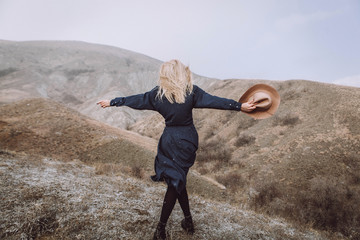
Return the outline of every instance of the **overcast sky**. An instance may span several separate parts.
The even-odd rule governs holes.
[[[192,71],[200,75],[222,79],[235,78],[252,78],[273,80],[304,79],[324,82],[346,84],[360,87],[360,0],[180,0],[176,1],[172,0],[0,0],[0,39],[20,41],[31,40],[76,40],[115,46],[144,54],[163,61],[176,58],[189,65]]]

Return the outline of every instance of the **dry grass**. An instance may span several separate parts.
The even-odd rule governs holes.
[[[11,157],[3,153],[0,157],[0,188],[2,204],[0,206],[0,239],[151,239],[160,212],[165,186],[161,184],[155,184],[148,181],[138,180],[125,175],[115,176],[97,175],[95,169],[85,165],[78,161],[66,163],[49,159],[30,158],[26,155],[15,155]],[[271,218],[248,211],[242,210],[231,205],[208,201],[202,198],[190,196],[190,202],[195,223],[196,232],[190,239],[325,239],[325,235],[312,231],[302,230],[288,224],[281,219]],[[180,226],[182,216],[180,208],[177,204],[167,226],[169,239],[189,239]]]
[[[307,164],[312,164],[313,174],[308,174],[302,169],[289,168],[289,172],[299,171],[303,172],[304,178],[310,178],[308,182],[303,179],[298,179],[295,173],[291,179],[289,174],[280,176],[280,179],[270,175],[259,178],[253,180],[251,186],[254,190],[250,196],[250,202],[252,207],[258,211],[273,215],[281,216],[292,221],[297,223],[332,232],[339,232],[351,239],[358,239],[360,231],[359,225],[360,215],[360,210],[356,207],[360,199],[360,190],[358,168],[354,166],[360,162],[352,158],[349,160],[342,159],[350,165],[354,164],[352,168],[348,168],[348,172],[347,177],[333,170],[335,175],[332,175],[328,169],[321,169],[314,164],[319,162],[313,160]]]
[[[297,209],[293,210],[299,215],[302,222],[311,223],[317,228],[327,230],[342,232],[354,239],[360,238],[360,228],[358,223],[360,222],[360,209],[356,206],[360,201],[359,193],[351,191],[348,185],[338,179],[328,179],[321,177],[316,177],[311,182],[310,192],[299,192],[296,203]]]
[[[356,238],[359,230],[355,224],[358,219],[357,211],[347,212],[355,207],[359,197],[359,153],[358,146],[360,142],[358,126],[351,126],[345,117],[346,113],[340,109],[329,115],[315,111],[310,114],[300,109],[290,115],[285,109],[279,109],[278,117],[258,121],[250,121],[247,116],[231,114],[222,115],[220,111],[214,113],[224,125],[218,126],[216,118],[203,116],[199,129],[200,143],[199,156],[196,167],[209,177],[219,176],[217,180],[228,186],[227,190],[221,191],[207,182],[191,181],[195,178],[189,173],[189,192],[241,206],[248,206],[253,202],[257,203],[252,205],[257,211],[273,216],[281,216],[298,223],[335,233],[340,232],[348,238]],[[147,138],[128,138],[125,131],[118,132],[87,119],[73,111],[63,109],[61,105],[49,101],[35,100],[20,103],[10,106],[1,106],[0,139],[6,157],[8,151],[23,151],[33,157],[37,154],[66,161],[77,159],[96,167],[97,177],[119,178],[123,173],[138,178],[143,184],[152,169],[154,153],[147,146]],[[76,223],[84,213],[79,213],[70,222],[69,231],[90,231],[92,218]],[[336,196],[322,197],[320,201],[338,204],[342,201],[343,206],[336,210],[326,207],[330,204],[321,204],[315,201],[316,192],[320,192],[321,185],[324,193],[337,192]],[[315,191],[311,187],[315,178],[343,183],[339,185],[330,184],[327,191],[327,184],[319,185]],[[132,232],[137,225],[131,222],[124,225],[117,225],[126,232]],[[142,199],[140,193],[145,189],[128,192],[126,196],[133,195],[135,199]],[[223,173],[238,173],[241,178],[229,177]],[[38,227],[46,234],[53,228]],[[223,236],[212,232],[205,236],[219,236]],[[338,223],[330,218],[342,220],[343,224]],[[355,123],[358,117],[352,116],[351,120]],[[85,209],[89,206],[88,202],[83,202]],[[203,222],[214,221],[204,217]],[[212,134],[205,134],[212,127]],[[202,231],[207,228],[207,224],[203,224]],[[291,104],[284,102],[281,106],[286,106]],[[324,110],[328,106],[319,105]],[[344,194],[351,197],[341,198]],[[203,138],[208,135],[212,136],[208,139]],[[212,222],[211,226],[217,226]]]
[[[295,126],[295,125],[300,123],[300,117],[292,113],[289,113],[284,116],[278,117],[280,116],[275,116],[274,118],[273,125],[276,126],[278,125],[283,126]]]
[[[196,165],[201,173],[213,176],[223,176],[216,179],[226,184],[226,172],[240,171],[242,179],[246,179],[245,185],[229,192],[238,192],[240,197],[233,197],[234,202],[240,199],[239,204],[248,205],[260,212],[275,216],[281,216],[298,223],[333,232],[339,232],[351,239],[357,239],[360,231],[359,227],[359,214],[356,203],[360,197],[359,173],[360,157],[359,147],[360,141],[359,115],[355,114],[360,107],[359,102],[360,93],[359,89],[340,87],[304,81],[288,81],[284,82],[270,82],[279,92],[282,98],[282,102],[276,115],[268,119],[255,121],[244,115],[219,114],[215,111],[207,110],[201,111],[198,117],[199,135],[206,139],[208,129],[215,129],[210,139],[222,139],[223,144],[233,143],[234,148],[228,149],[232,157],[225,168],[206,168],[203,163]],[[230,96],[235,92],[241,92],[240,87],[245,88],[261,81],[248,82],[240,80],[231,84],[217,83],[210,92],[217,95]],[[343,105],[349,96],[353,96],[350,104]],[[242,198],[248,194],[248,199]]]
[[[223,140],[221,139],[214,139],[199,144],[199,148],[197,152],[197,156],[196,161],[200,163],[203,163],[216,161],[220,162],[224,164],[228,163],[231,159],[231,151],[229,146],[225,144],[223,144]]]
[[[1,231],[6,233],[8,238],[45,238],[46,235],[70,239],[115,238],[116,234],[128,238],[136,229],[140,232],[147,232],[149,215],[141,219],[131,211],[126,211],[114,201],[104,196],[114,196],[114,188],[106,189],[106,181],[118,182],[123,173],[137,177],[138,184],[146,184],[142,174],[142,168],[147,175],[152,166],[155,146],[148,138],[132,137],[125,131],[117,131],[88,119],[50,100],[54,99],[60,102],[80,104],[84,102],[79,109],[90,116],[113,125],[126,127],[136,119],[143,118],[142,113],[125,108],[103,111],[96,106],[93,97],[104,93],[125,94],[148,90],[155,84],[159,61],[121,50],[81,43],[51,43],[47,42],[15,43],[3,41],[4,53],[11,60],[9,66],[0,72],[3,85],[2,103],[33,96],[49,96],[46,100],[28,100],[0,107],[0,133],[1,153],[5,160],[0,166],[7,170],[2,173],[2,202],[7,203],[1,213]],[[251,203],[262,213],[284,216],[290,221],[295,221],[332,232],[340,231],[349,238],[357,239],[358,235],[358,206],[360,190],[359,160],[360,129],[358,109],[360,109],[360,89],[306,81],[226,80],[222,81],[202,81],[204,89],[215,95],[236,99],[248,88],[257,83],[270,84],[278,90],[282,99],[280,107],[275,116],[264,120],[254,120],[242,113],[206,109],[194,111],[194,120],[199,132],[200,140],[199,163],[194,167],[209,177],[221,176],[225,173],[238,173],[244,181],[244,186],[235,188],[235,184],[231,185],[231,177],[224,175],[217,180],[229,185],[228,190],[221,191],[189,173],[189,185],[189,191],[213,199],[231,202],[235,205],[247,206]],[[224,205],[198,204],[194,209],[212,209],[211,213],[199,214],[200,232],[195,238],[213,238],[280,239],[301,238],[298,232],[294,236],[281,227],[267,230],[273,226],[265,219],[266,225],[254,225],[255,218],[245,223],[229,213],[226,217],[220,213],[228,211]],[[53,179],[47,175],[39,175],[27,181],[23,173],[36,168],[40,171],[56,171],[45,162],[42,167],[21,161],[9,165],[8,159],[15,157],[15,151],[22,151],[32,158],[39,155],[68,162],[78,159],[92,166],[96,166],[96,170],[78,170],[79,166],[61,164],[57,166],[71,172],[71,166],[77,171],[72,178],[66,171],[58,171],[72,180],[72,185],[59,178],[60,186],[52,182],[56,190],[38,179]],[[165,124],[159,116],[150,117],[128,128],[158,139]],[[134,200],[131,204],[121,199],[127,207],[146,214],[135,200],[145,202],[151,195],[141,195],[147,188],[135,187],[131,184],[124,184],[123,194]],[[169,229],[174,239],[184,237],[177,234],[179,217],[173,229],[171,223]],[[61,206],[55,215],[52,207],[41,201],[52,202],[55,198],[60,201],[53,206]],[[113,221],[114,217],[131,216],[135,218],[124,223]],[[243,214],[229,206],[230,210],[247,220],[249,212]],[[67,63],[75,51],[77,65]],[[113,206],[105,208],[95,200],[99,199]],[[87,195],[84,187],[75,186],[79,182],[93,191]],[[98,86],[99,75],[104,77],[105,85]],[[16,194],[18,200],[5,194],[11,190]],[[115,91],[114,84],[120,80],[122,88]],[[256,226],[260,230],[256,232],[252,229],[246,232],[247,226]],[[16,174],[23,174],[25,179],[13,178]],[[13,219],[9,216],[19,216],[20,221],[2,219]],[[125,211],[124,215],[118,214],[114,209]],[[24,221],[28,209],[31,217]],[[74,200],[73,196],[85,196],[81,199]],[[35,191],[26,192],[31,186]],[[220,212],[211,208],[220,207]],[[28,61],[21,61],[25,55]],[[226,227],[217,229],[219,224]],[[27,204],[27,198],[32,200]]]
[[[258,211],[280,216],[290,219],[294,222],[306,225],[310,225],[315,228],[335,232],[340,232],[351,239],[359,239],[360,235],[359,220],[360,222],[360,210],[357,206],[360,201],[360,195],[359,188],[354,188],[352,184],[343,180],[335,178],[315,177],[310,182],[309,190],[302,190],[294,192],[280,182],[273,181],[265,182],[258,182],[254,188],[255,192],[250,196],[251,202],[251,206]]]
[[[232,173],[227,173],[216,176],[215,178],[218,182],[222,184],[228,188],[232,191],[236,191],[240,189],[246,185],[246,181],[239,173],[235,172],[230,172]]]
[[[264,120],[254,120],[244,114],[205,109],[194,111],[195,122],[200,138],[200,146],[195,167],[200,173],[214,178],[228,187],[229,199],[242,205],[250,206],[260,212],[275,216],[282,216],[292,221],[319,229],[324,229],[334,233],[339,232],[351,239],[356,239],[360,231],[358,227],[359,220],[356,201],[360,198],[359,152],[360,134],[358,109],[360,93],[359,89],[341,87],[305,81],[265,82],[277,88],[282,98],[281,106],[275,116]],[[230,97],[241,92],[248,87],[261,81],[249,81],[239,80],[232,83],[218,82],[208,91],[216,95]],[[224,173],[238,172],[245,181],[237,187],[231,184],[233,178]],[[345,102],[351,95],[351,103],[344,105],[338,103]],[[147,126],[144,122],[142,128]],[[323,193],[323,197],[317,195]],[[318,179],[328,179],[323,181]]]
[[[251,136],[243,134],[239,136],[236,141],[235,144],[236,147],[240,147],[245,146],[251,144],[253,144],[254,143],[256,138],[253,136]]]

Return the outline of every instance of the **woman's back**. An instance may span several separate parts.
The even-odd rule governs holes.
[[[180,104],[178,103],[171,103],[164,97],[160,99],[155,98],[154,107],[156,111],[157,111],[164,117],[166,126],[185,126],[192,125],[193,123],[192,113],[192,109],[194,105],[194,97],[193,99],[194,94],[192,93],[188,95],[187,95],[185,99],[185,102]],[[155,91],[157,91],[156,88]]]

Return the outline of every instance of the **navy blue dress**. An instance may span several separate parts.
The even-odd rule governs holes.
[[[158,112],[164,117],[166,126],[160,139],[158,145],[157,154],[155,160],[155,175],[151,177],[153,181],[166,181],[167,184],[174,186],[179,193],[186,187],[186,177],[189,169],[194,163],[198,146],[198,135],[193,123],[192,108],[208,108],[241,111],[241,103],[235,101],[230,99],[222,98],[208,94],[198,86],[194,85],[192,93],[186,97],[185,103],[180,104],[176,103],[170,103],[164,96],[162,100],[156,97],[158,89],[158,86],[146,93],[125,97],[119,97],[111,100],[110,106],[126,106],[140,110],[153,110]]]

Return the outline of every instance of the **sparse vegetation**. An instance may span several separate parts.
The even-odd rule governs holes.
[[[96,175],[94,169],[79,162],[67,162],[44,159],[30,159],[25,154],[20,158],[16,156],[9,158],[0,157],[0,190],[1,194],[0,217],[0,239],[132,239],[151,239],[154,230],[158,219],[165,187],[161,184],[150,183],[125,175],[114,176]],[[195,234],[190,238],[195,240],[206,239],[261,239],[291,239],[295,240],[312,239],[326,239],[325,235],[311,231],[304,231],[290,225],[279,219],[269,218],[260,214],[244,211],[231,205],[209,201],[195,196],[190,196],[190,200],[196,229]],[[177,204],[169,220],[167,229],[169,237],[174,240],[185,239],[189,237],[180,227],[180,223],[183,217],[180,208]]]
[[[31,102],[21,103],[16,107],[3,106],[4,111],[0,123],[0,138],[2,145],[8,149],[0,151],[0,156],[8,158],[14,157],[15,150],[19,149],[34,156],[47,154],[51,157],[60,157],[66,161],[74,159],[79,159],[95,167],[94,172],[98,177],[121,178],[124,174],[144,181],[145,167],[152,166],[154,153],[138,147],[127,140],[121,139],[109,129],[104,130],[91,125],[75,112],[64,109],[59,105],[38,99]],[[232,149],[221,136],[217,134],[210,139],[201,142],[197,160],[200,164],[202,174],[213,174],[217,176],[216,180],[228,187],[229,197],[237,203],[232,193],[248,191],[249,182],[260,182],[253,186],[254,190],[250,197],[251,206],[259,212],[281,216],[293,221],[303,224],[310,224],[314,227],[332,232],[337,231],[355,240],[359,231],[355,224],[359,219],[359,214],[354,208],[359,200],[359,159],[355,149],[349,142],[343,141],[342,146],[353,150],[350,154],[336,158],[345,168],[348,173],[345,178],[335,183],[330,181],[329,187],[324,180],[310,186],[313,188],[293,188],[276,178],[271,179],[265,176],[261,178],[253,173],[263,166],[264,162],[253,165],[254,161],[242,167],[246,176],[240,175],[235,170],[226,175],[219,174],[219,170],[231,167]],[[50,194],[48,188],[43,188],[44,192],[37,188],[37,193],[32,192],[23,196],[38,204],[37,208],[29,212],[31,219],[25,221],[20,230],[15,230],[30,238],[38,238],[46,235],[80,237],[87,236],[95,227],[88,212],[92,210],[92,205],[85,201],[81,201],[81,205],[67,205],[68,198]],[[144,232],[148,231],[142,224],[152,229],[150,218],[142,216],[145,218],[138,221],[131,220],[122,225],[128,234],[140,229]],[[239,137],[235,145],[252,148],[256,138],[245,131]],[[141,191],[134,186],[126,186],[130,190],[124,195],[142,199]],[[314,145],[303,149],[301,153],[311,150],[325,153],[329,145],[325,144],[326,150]],[[308,176],[307,168],[313,170],[317,167],[303,165],[300,172],[294,173],[300,176]],[[1,229],[7,229],[2,236],[17,236],[9,225],[2,225]],[[62,206],[61,210],[48,207],[43,201],[52,201],[56,198],[60,203],[53,202],[54,206]],[[275,125],[282,127],[291,126],[296,127],[292,121],[284,121],[292,117],[279,118],[287,124]],[[112,237],[115,231],[109,223],[105,228]],[[293,152],[299,148],[299,144],[295,142],[289,144]],[[277,152],[276,147],[271,156],[282,157],[283,151]],[[68,214],[73,211],[75,215],[64,217],[63,212]],[[244,159],[249,160],[249,154],[241,154]],[[280,128],[283,133],[283,137],[287,137],[287,132]],[[294,155],[298,160],[303,155]],[[24,111],[20,111],[21,106],[25,106]],[[27,204],[24,209],[32,209]],[[260,158],[268,160],[270,156]],[[15,210],[10,206],[10,213]],[[82,210],[77,213],[74,208]],[[37,147],[32,147],[36,141]],[[106,214],[100,216],[105,219]],[[50,120],[53,124],[47,125]],[[107,211],[101,208],[100,212]],[[30,212],[37,210],[36,214]],[[249,169],[250,165],[254,170]]]
[[[236,172],[230,172],[232,173],[228,173],[216,176],[216,180],[220,183],[234,191],[241,189],[245,184],[246,183],[242,176],[238,173]]]
[[[320,177],[316,177],[311,180],[309,189],[293,192],[283,185],[276,181],[262,182],[258,182],[255,188],[256,193],[251,196],[251,205],[258,211],[280,216],[284,217],[298,223],[310,225],[318,229],[336,232],[340,232],[351,239],[358,239],[360,232],[360,228],[358,224],[360,219],[360,209],[355,207],[360,200],[360,193],[350,189],[349,185],[338,179]]]
[[[256,139],[254,136],[251,136],[243,134],[239,136],[236,141],[235,144],[236,147],[240,147],[248,145],[254,143]]]
[[[107,175],[112,176],[121,175],[119,174],[125,171],[127,172],[131,171],[128,168],[128,167],[121,166],[120,164],[110,163],[105,163],[97,162],[93,164],[93,165],[95,169],[95,173],[101,175]],[[125,168],[126,170],[123,169]]]
[[[67,78],[71,81],[75,79],[78,75],[87,73],[91,73],[95,71],[94,69],[67,69],[69,70],[65,70],[65,76],[67,76]]]
[[[272,203],[275,199],[280,197],[282,195],[280,190],[279,187],[278,183],[273,180],[267,181],[261,181],[257,182],[257,186],[255,186],[255,190],[256,192],[251,196],[250,203],[252,207],[256,210],[260,211],[261,210],[267,212],[274,211],[274,210],[270,208],[270,203]],[[277,209],[275,209],[275,213],[276,211],[277,213]]]
[[[125,51],[96,46],[96,59],[91,44],[79,43],[42,42],[30,44],[8,42],[3,48],[4,58],[11,58],[8,68],[0,71],[2,93],[0,112],[0,239],[139,239],[150,238],[161,207],[164,185],[149,184],[148,172],[153,171],[153,161],[156,149],[156,140],[128,134],[120,129],[114,129],[80,115],[79,110],[95,119],[158,139],[164,126],[162,119],[138,112],[121,109],[97,112],[96,105],[78,108],[79,104],[94,102],[104,93],[114,91],[132,94],[146,91],[156,83],[156,74],[162,62]],[[325,230],[329,235],[323,239],[359,239],[360,165],[360,129],[358,112],[360,95],[359,88],[344,87],[301,80],[285,81],[243,80],[228,80],[224,82],[195,76],[200,87],[212,94],[236,99],[253,84],[264,83],[274,86],[281,94],[281,104],[276,114],[269,119],[255,120],[242,113],[216,110],[198,109],[194,111],[194,120],[200,136],[200,146],[195,170],[207,176],[194,175],[190,170],[188,185],[198,233],[191,239],[321,239]],[[177,209],[169,224],[170,239],[185,238],[179,226],[182,211]],[[300,232],[275,216],[281,216],[301,227]],[[38,96],[39,92],[48,99],[31,99],[15,102],[19,99]],[[55,101],[75,105],[76,111],[65,108]],[[228,186],[226,190],[219,190],[215,182],[210,177]],[[144,119],[130,126],[122,123],[129,120]],[[239,208],[251,205],[259,214]],[[100,76],[105,84],[97,85]]]
[[[236,131],[237,131],[237,134],[241,134],[242,132],[243,131],[255,125],[258,121],[252,118],[248,117],[244,118],[242,118],[241,121],[239,121]]]
[[[0,77],[3,77],[7,75],[17,71],[18,69],[11,67],[9,68],[5,68],[7,69],[0,70]]]
[[[133,176],[139,179],[143,179],[144,177],[144,169],[138,166],[133,166],[131,169],[132,176]]]
[[[360,228],[358,224],[360,219],[360,209],[354,206],[360,202],[359,193],[355,194],[350,190],[348,186],[337,179],[320,178],[316,177],[311,182],[310,191],[301,191],[296,198],[296,207],[294,210],[300,218],[300,221],[313,224],[315,228],[326,230],[341,232],[348,236],[352,236],[355,232],[360,233]]]
[[[213,140],[202,143],[199,144],[199,149],[198,149],[196,161],[200,163],[210,162],[214,161],[218,161],[224,164],[228,163],[231,159],[231,152],[229,146],[223,143],[224,142],[221,139],[217,140]]]
[[[291,114],[286,114],[286,115],[282,117],[277,117],[279,116],[274,117],[274,126],[280,125],[281,126],[288,126],[292,127],[300,123],[300,120],[298,116]]]

